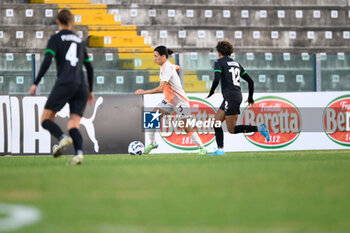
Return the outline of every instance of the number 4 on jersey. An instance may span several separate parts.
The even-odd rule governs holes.
[[[233,84],[236,86],[240,86],[240,75],[239,75],[240,73],[240,69],[232,67],[229,71],[231,74],[232,72],[232,76]]]
[[[75,43],[71,43],[71,44],[66,54],[65,59],[69,61],[70,61],[71,66],[75,67],[77,64],[79,60],[77,56],[77,44]]]

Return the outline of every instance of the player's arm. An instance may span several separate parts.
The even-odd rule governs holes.
[[[93,87],[93,68],[91,63],[89,59],[85,59],[84,64],[85,67],[87,72],[88,81],[90,94],[89,95],[88,103],[91,104],[92,104],[94,100]]]
[[[89,95],[88,102],[89,104],[93,104],[94,100],[93,85],[93,77],[94,71],[91,62],[91,60],[88,55],[87,49],[85,44],[83,44],[84,52],[84,59],[83,63],[85,67],[87,72],[87,76],[89,87]]]
[[[248,81],[248,87],[249,91],[248,98],[247,102],[250,104],[254,104],[253,94],[254,92],[254,82],[250,76],[248,75],[246,71],[244,71],[241,75],[242,79],[244,79],[247,83]]]
[[[35,80],[33,85],[32,85],[30,89],[30,93],[31,95],[35,95],[35,93],[36,89],[42,78],[45,74],[49,68],[51,64],[53,56],[54,55],[50,52],[46,52],[48,53],[45,53],[45,56],[40,68],[39,72]]]
[[[93,68],[91,64],[91,62],[84,62],[84,65],[86,69],[87,73],[88,80],[89,86],[90,93],[91,92],[93,92]]]
[[[208,98],[212,96],[215,92],[215,90],[217,87],[219,83],[221,76],[221,70],[219,69],[215,69],[214,72],[214,79],[212,85],[212,86],[208,95],[206,98]]]
[[[135,93],[137,95],[152,94],[164,92],[163,91],[166,84],[166,82],[164,81],[160,81],[160,82],[159,86],[153,89],[148,90],[144,90],[140,89],[136,90]]]

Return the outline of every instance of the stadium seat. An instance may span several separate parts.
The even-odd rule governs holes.
[[[66,0],[30,0],[30,3],[48,4],[62,4],[66,3],[73,4],[79,4],[90,3],[90,0],[68,0],[70,1]]]
[[[99,58],[105,55],[95,55],[96,59],[92,62],[97,64],[96,74],[97,73],[105,68],[108,73],[114,73],[116,69],[127,70],[138,70],[154,68],[153,58],[151,63],[149,57],[153,50],[151,47],[149,38],[137,35],[137,27],[133,25],[121,25],[120,18],[112,11],[107,11],[107,4],[91,4],[90,1],[76,0],[78,1],[56,0],[49,3],[54,3],[58,4],[58,9],[69,8],[75,16],[74,17],[76,25],[84,25],[88,26],[88,46],[94,48],[104,48],[117,49],[113,54],[118,50],[118,56],[113,58],[112,63]],[[119,89],[127,87],[130,81],[130,77],[127,75],[124,76],[118,75],[119,84],[113,87]],[[110,86],[109,83],[112,78],[108,75],[105,77],[100,75],[101,82],[102,78],[107,82],[98,85],[98,87],[104,87],[100,90],[107,91]],[[48,3],[48,1],[40,1],[40,3]],[[38,1],[33,1],[32,3],[38,3]],[[144,80],[148,82],[148,78]],[[143,76],[148,77],[148,74]]]
[[[136,47],[141,48],[146,48],[150,47],[150,45],[144,43],[144,37],[138,36],[132,36],[134,37],[128,36],[91,36],[89,39],[89,46],[92,47],[108,47],[119,48],[132,48]]]
[[[75,24],[78,25],[85,25],[89,26],[89,46],[94,47],[126,48],[132,47],[135,48],[150,48],[149,44],[145,43],[145,38],[136,35],[136,26],[121,26],[121,22],[117,20],[115,14],[108,14],[106,4],[93,4],[89,1],[81,0],[67,1],[69,0],[39,1],[34,0],[30,3],[43,3],[58,4],[58,9],[66,8],[70,8],[74,14]]]
[[[5,26],[29,25],[55,25],[55,20],[57,13],[57,8],[51,7],[54,5],[47,5],[43,6],[32,4],[34,5],[26,4],[11,4],[1,5],[0,3],[0,25]]]
[[[209,90],[207,85],[207,81],[199,81],[197,75],[186,75],[186,73],[185,72],[184,79],[184,89],[188,92],[205,92],[208,90]],[[209,84],[209,81],[208,82]]]
[[[55,34],[57,30],[57,26],[34,26],[30,27],[22,26],[17,26],[15,31],[12,27],[4,27],[0,26],[0,30],[2,33],[2,39],[0,39],[0,46],[7,48],[13,47],[19,49],[19,48],[26,49],[42,49],[46,47],[47,41],[51,35]],[[81,35],[83,38],[87,38],[87,27],[83,27],[79,26],[77,33]]]
[[[105,3],[103,4],[91,4],[91,1],[79,0],[74,1],[62,0],[52,1],[31,1],[31,3],[52,3],[50,4],[41,4],[23,5],[9,4],[1,9],[0,22],[4,25],[30,25],[34,24],[45,25],[54,24],[54,19],[58,10],[68,6],[76,15],[77,24],[92,26],[93,25],[102,26],[96,30],[91,30],[88,35],[92,37],[97,36],[107,37],[124,36],[146,36],[141,33],[146,30],[149,36],[145,38],[144,44],[151,44],[151,46],[167,43],[168,46],[186,51],[200,48],[210,50],[215,45],[215,41],[224,38],[234,38],[237,49],[242,48],[242,51],[253,50],[267,51],[271,46],[275,46],[273,51],[294,50],[301,51],[300,44],[306,42],[304,46],[314,51],[320,48],[339,51],[349,46],[349,29],[345,26],[341,28],[337,25],[347,25],[349,16],[347,7],[341,7],[337,4],[329,5],[305,6],[303,2],[294,3],[295,8],[287,7],[283,8],[262,3],[254,7],[248,3],[240,4],[233,6],[223,6],[217,5],[214,9],[211,1],[200,7],[194,7],[197,2],[191,6],[190,2],[183,5],[165,4],[160,7],[156,4],[137,3],[137,5],[116,3],[111,5],[112,1],[93,1],[93,3]],[[125,30],[121,27],[108,35],[108,31],[101,28],[107,25],[111,27],[137,25],[134,30],[129,28]],[[16,9],[11,17],[6,16],[6,10]],[[305,40],[306,32],[314,32],[313,37]],[[23,17],[27,10],[32,11],[33,17]],[[47,17],[46,11],[50,12],[52,9],[51,16]],[[103,43],[98,42],[98,47]],[[254,34],[258,36],[255,40]],[[97,41],[102,41],[98,37]]]
[[[90,26],[88,27],[89,31],[89,33],[88,31],[89,36],[128,36],[133,37],[137,36],[136,26],[124,26],[120,25],[122,26],[115,26],[107,27],[109,26],[98,27]]]

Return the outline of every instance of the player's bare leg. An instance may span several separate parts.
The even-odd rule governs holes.
[[[235,132],[235,128],[238,118],[239,115],[237,114],[235,115],[229,115],[227,116],[226,114],[225,118],[227,127],[229,133],[234,134]]]
[[[48,109],[44,109],[41,117],[41,125],[45,120],[49,120],[54,121],[55,119],[56,112],[53,111]]]
[[[199,155],[205,155],[207,153],[206,149],[203,144],[198,134],[193,128],[188,125],[188,120],[190,119],[186,118],[188,119],[180,120],[184,122],[184,129],[186,133],[190,136],[192,140],[199,148]]]

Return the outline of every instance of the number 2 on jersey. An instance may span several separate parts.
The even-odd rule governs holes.
[[[239,83],[240,77],[240,70],[238,68],[230,67],[232,68],[228,71],[231,73],[232,73],[232,77],[233,83],[235,86],[240,86],[240,81]]]
[[[75,67],[77,64],[79,60],[77,56],[77,44],[75,43],[71,43],[71,44],[66,54],[65,59],[69,61],[70,61],[71,66]]]

